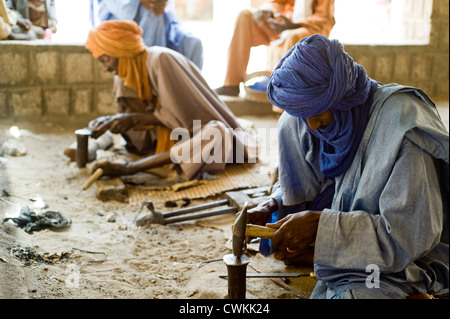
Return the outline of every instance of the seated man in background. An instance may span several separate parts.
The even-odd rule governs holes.
[[[279,45],[281,53],[280,58],[286,54],[291,47],[303,38],[316,33],[321,34],[328,37],[335,23],[334,14],[334,0],[269,0],[259,10],[244,10],[240,12],[235,24],[234,31],[228,51],[228,56],[226,74],[223,86],[215,90],[220,95],[238,96],[240,92],[239,85],[246,74],[250,56],[251,48],[260,45],[269,45],[272,41],[277,40],[282,41]]]
[[[91,0],[91,20],[93,26],[97,26],[102,22],[108,20],[134,20],[143,30],[143,39],[146,46],[158,46],[167,47],[176,51],[187,57],[201,70],[203,66],[203,48],[201,40],[185,29],[176,16],[173,0],[129,0],[125,1],[117,0]]]
[[[56,9],[54,0],[6,0],[7,7],[17,13],[19,19],[17,28],[13,30],[17,33],[28,33],[31,38],[31,36],[37,39],[44,39],[46,35],[44,30],[49,29],[53,32],[57,32],[57,26]]]
[[[0,0],[0,40],[32,40],[37,38],[30,33],[26,32],[20,32],[18,33],[12,29],[20,28],[19,26],[20,24],[25,25],[27,22],[23,19],[19,18],[17,14],[12,10],[6,7],[4,0]]]
[[[201,172],[216,172],[224,169],[226,164],[245,159],[256,159],[256,145],[251,136],[245,133],[226,104],[220,100],[201,75],[199,69],[188,59],[177,52],[170,49],[156,46],[146,47],[141,36],[143,32],[134,21],[113,20],[104,22],[90,31],[85,47],[104,65],[105,70],[116,73],[114,88],[117,105],[117,114],[113,116],[101,117],[91,122],[90,127],[93,131],[93,137],[99,136],[108,130],[114,133],[120,133],[128,141],[129,149],[141,153],[153,152],[156,142],[156,150],[154,154],[135,162],[96,162],[92,170],[103,168],[103,175],[112,176],[130,175],[138,172],[176,162],[180,175],[188,180]],[[175,138],[169,138],[171,130],[180,129],[188,134],[172,148]],[[157,128],[153,130],[133,130],[141,125],[152,125]],[[187,157],[177,162],[180,150],[187,150]],[[242,158],[238,158],[238,150],[242,150]]]
[[[280,163],[279,168],[279,182],[268,200],[248,212],[248,222],[256,224],[264,224],[277,229],[269,245],[262,245],[260,250],[267,255],[274,251],[276,258],[284,260],[286,264],[314,264],[314,271],[318,281],[311,298],[407,298],[413,295],[449,293],[449,233],[448,222],[449,206],[449,136],[434,104],[421,89],[394,84],[382,85],[368,77],[363,67],[354,62],[339,42],[320,35],[313,35],[302,40],[289,51],[273,72],[268,85],[268,100],[285,111],[278,122]]]

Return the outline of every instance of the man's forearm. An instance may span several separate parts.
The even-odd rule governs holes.
[[[153,113],[134,113],[132,114],[134,125],[135,126],[139,126],[156,125],[160,125],[161,123],[154,115]]]

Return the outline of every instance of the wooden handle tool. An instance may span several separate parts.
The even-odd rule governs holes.
[[[98,168],[90,177],[84,184],[82,187],[82,190],[86,190],[87,189],[97,180],[102,176],[103,172],[104,171],[100,168]]]
[[[272,238],[277,229],[263,226],[248,224],[247,223],[245,234],[249,237],[257,237],[261,238],[270,239]]]

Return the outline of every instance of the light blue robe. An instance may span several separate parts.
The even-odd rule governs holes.
[[[184,28],[175,15],[175,8],[173,0],[169,0],[164,14],[156,17],[153,12],[140,5],[140,0],[91,0],[91,21],[93,26],[97,26],[103,21],[116,19],[121,20],[131,20],[136,21],[143,30],[143,39],[146,46],[160,46],[170,48],[182,54],[191,60],[201,70],[203,66],[203,48],[201,40],[186,30]]]
[[[420,90],[394,84],[383,86],[376,91],[371,109],[371,115],[355,158],[347,171],[336,178],[335,193],[331,208],[322,210],[315,245],[314,270],[319,282],[310,298],[403,298],[418,293],[436,293],[448,290],[449,274],[448,218],[449,176],[449,135],[432,101]],[[280,218],[290,212],[303,210],[306,202],[312,200],[330,181],[320,173],[318,159],[318,144],[308,132],[302,119],[290,116],[285,112],[279,120],[279,141],[280,153],[279,182],[272,196],[278,201]]]

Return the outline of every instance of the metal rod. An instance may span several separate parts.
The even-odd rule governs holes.
[[[291,273],[246,273],[246,277],[249,278],[290,278],[303,277],[308,276],[306,277],[311,277],[311,274]],[[226,274],[219,274],[220,279],[221,278],[225,278],[229,276]]]
[[[249,258],[245,255],[239,256],[235,256],[231,254],[223,256],[223,259],[227,267],[228,277],[228,299],[245,299],[246,295],[246,269],[249,262]]]
[[[167,218],[165,214],[164,217],[164,222],[165,224],[183,221],[202,218],[209,217],[226,214],[229,213],[233,213],[237,212],[237,208],[233,207],[226,207],[228,208],[219,209],[207,212],[202,212],[190,214],[184,216],[172,217]]]
[[[219,206],[229,204],[229,200],[227,199],[222,199],[224,200],[220,200],[208,203],[202,204],[195,206],[183,208],[163,213],[164,217],[164,218],[181,215],[183,214],[192,212],[202,210]]]
[[[77,139],[76,160],[77,164],[79,168],[85,167],[88,161],[88,140],[91,133],[91,131],[86,129],[80,129],[75,131],[75,132]]]

